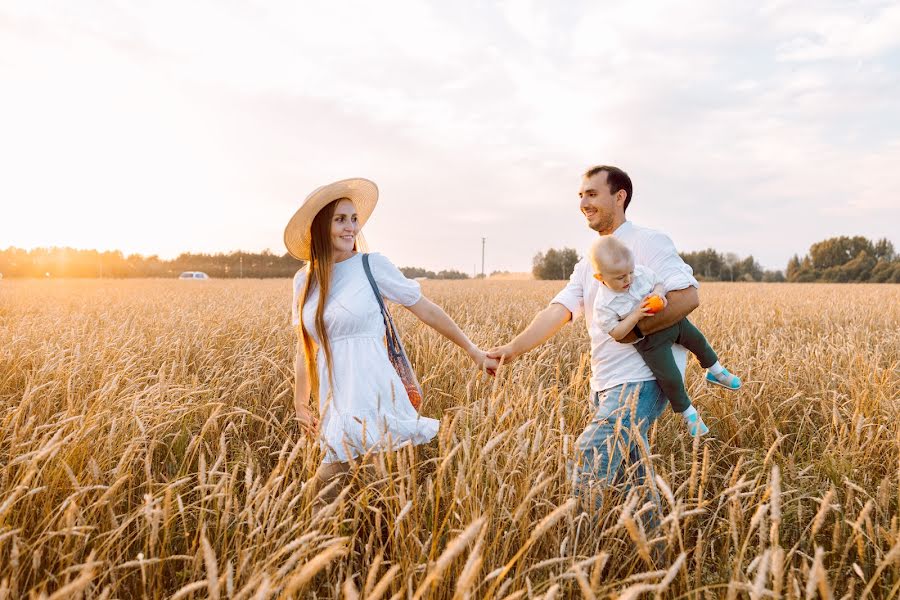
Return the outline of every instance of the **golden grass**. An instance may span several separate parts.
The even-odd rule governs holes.
[[[301,436],[291,414],[293,333],[288,325],[289,285],[287,281],[3,281],[0,295],[0,598],[289,598],[487,598],[642,597],[727,598],[897,597],[900,590],[900,285],[704,284],[694,321],[746,385],[738,394],[707,386],[695,361],[688,366],[689,390],[713,433],[695,444],[668,411],[650,432],[664,518],[659,532],[645,531],[639,493],[608,492],[601,512],[585,513],[573,500],[564,470],[575,440],[588,419],[587,341],[582,321],[504,371],[496,380],[474,376],[459,350],[403,313],[398,318],[425,389],[424,414],[443,417],[439,441],[381,458],[375,476],[360,474],[335,504],[313,518],[304,485],[321,458],[316,445]],[[562,284],[524,281],[428,282],[424,287],[478,343],[488,346],[519,331]],[[668,551],[658,555],[650,546],[663,539]]]

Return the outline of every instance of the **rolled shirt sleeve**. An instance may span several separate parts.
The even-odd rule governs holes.
[[[583,283],[585,274],[585,269],[588,268],[587,259],[583,257],[575,266],[568,283],[551,301],[550,304],[561,304],[571,312],[573,320],[584,314],[584,300],[585,292]]]
[[[617,314],[611,308],[597,304],[593,310],[593,324],[602,332],[607,334],[618,325],[620,321]]]
[[[405,277],[401,271],[386,257],[379,253],[371,253],[369,259],[373,276],[381,293],[388,300],[406,306],[411,306],[417,303],[422,297],[421,286],[418,281]]]
[[[700,286],[694,277],[692,268],[680,257],[671,238],[661,232],[655,232],[650,239],[646,240],[648,260],[643,263],[652,270],[665,288],[666,292]]]

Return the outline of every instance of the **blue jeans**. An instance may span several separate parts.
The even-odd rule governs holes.
[[[600,507],[601,490],[624,483],[623,491],[627,491],[634,484],[641,484],[646,480],[649,471],[649,484],[654,504],[660,506],[653,475],[648,438],[649,428],[665,409],[668,401],[657,382],[651,381],[628,383],[591,395],[593,414],[590,422],[575,442],[576,459],[572,469],[573,484],[576,495],[593,499],[596,508]]]

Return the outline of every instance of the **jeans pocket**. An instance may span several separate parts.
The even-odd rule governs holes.
[[[615,423],[624,410],[624,407],[621,401],[622,395],[622,390],[621,385],[609,390],[599,393],[595,406],[594,414],[592,416],[592,423]]]
[[[618,388],[596,394],[592,394],[592,405],[594,409],[590,421],[576,440],[576,447],[581,451],[595,450],[603,445],[614,429],[617,420],[622,412],[620,409]]]

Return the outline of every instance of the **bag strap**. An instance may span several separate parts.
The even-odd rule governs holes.
[[[390,314],[384,303],[382,295],[372,274],[369,262],[369,254],[365,253],[362,256],[364,270],[380,308],[384,320],[388,350],[391,356],[396,356],[401,354],[398,336]]]

